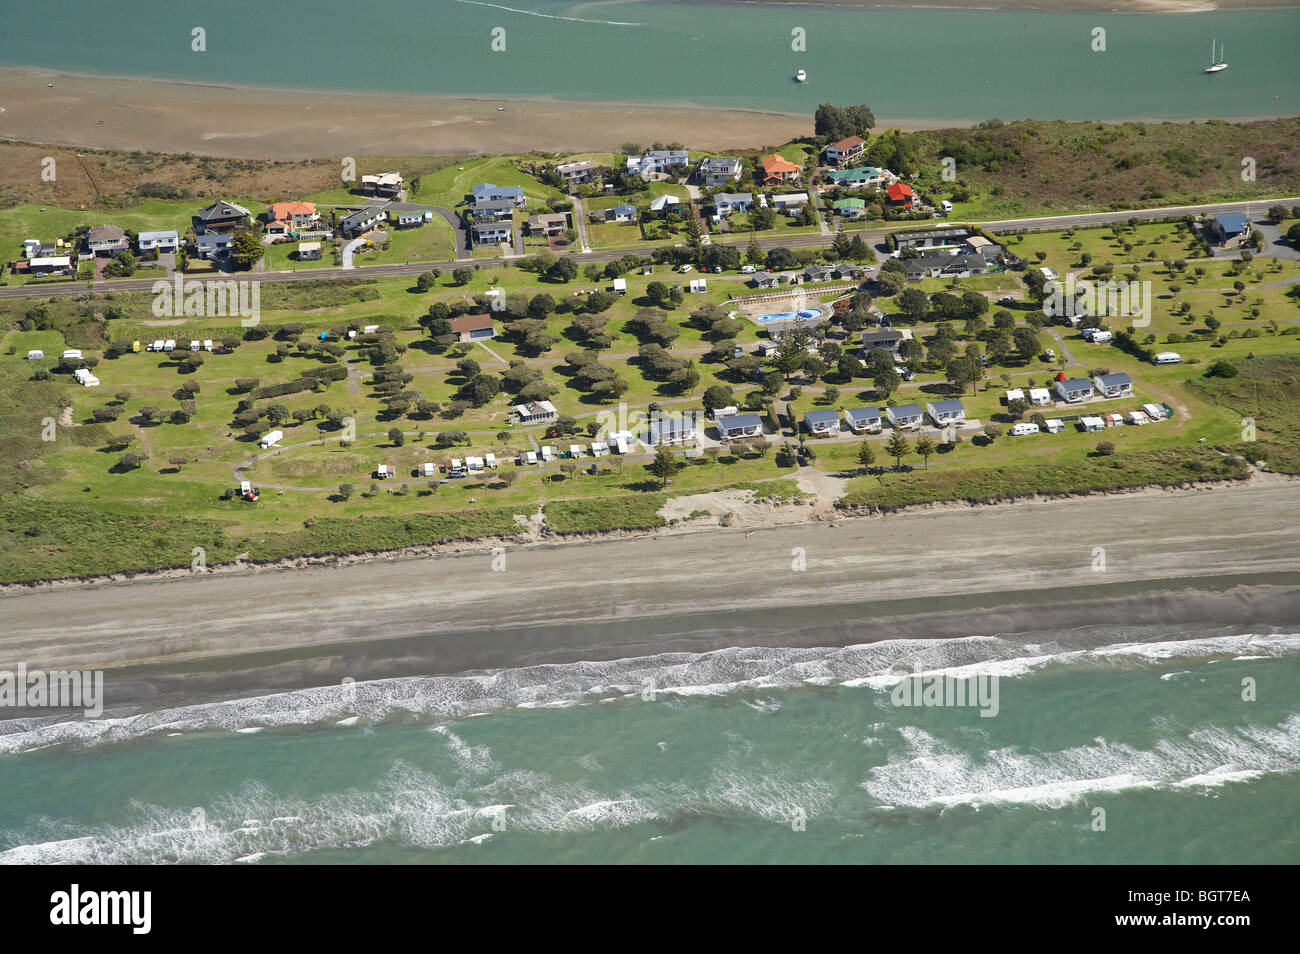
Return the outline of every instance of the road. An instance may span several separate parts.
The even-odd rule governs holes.
[[[1254,201],[1064,215],[974,223],[992,232],[1023,230],[1049,230],[1110,224],[1135,219],[1141,221],[1197,214],[1214,214],[1243,211],[1262,212],[1274,204],[1292,208],[1300,205],[1300,196]],[[379,278],[417,275],[435,267],[447,271],[464,264],[463,260],[452,261],[373,265],[353,269],[325,268],[296,271],[267,272],[255,280],[263,282],[318,281],[345,278]],[[106,292],[151,291],[156,278],[0,287],[0,298],[36,298]],[[824,247],[827,243],[827,236],[811,234],[758,239],[762,249]],[[577,263],[605,262],[620,258],[629,251],[651,252],[652,248],[642,245],[631,245],[572,254]],[[921,224],[901,223],[891,228],[854,233],[872,245],[883,243],[890,233]],[[499,259],[482,259],[474,263],[482,268],[500,267],[510,263]],[[192,277],[193,281],[230,280],[230,275],[212,279]],[[742,250],[749,244],[747,239],[733,244]]]

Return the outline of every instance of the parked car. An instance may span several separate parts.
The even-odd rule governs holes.
[[[743,265],[741,268],[741,272],[744,274],[752,274],[756,273],[757,269],[754,265]]]
[[[1044,351],[1044,356],[1047,361],[1053,361],[1057,358],[1054,349],[1049,348]]]
[[[694,266],[689,263],[684,263],[679,267],[678,271],[681,273],[686,273],[694,270]]]
[[[1013,304],[1017,303],[1017,299],[1011,296],[1004,296],[998,299],[998,304]]]

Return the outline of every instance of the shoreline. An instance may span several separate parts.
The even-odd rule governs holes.
[[[395,555],[305,568],[293,573],[252,570],[131,580],[129,585],[83,583],[29,587],[0,597],[10,633],[0,654],[0,668],[114,668],[205,665],[226,658],[278,661],[370,656],[384,640],[410,640],[459,668],[482,668],[482,660],[517,666],[617,650],[619,655],[644,655],[691,642],[703,623],[729,645],[747,643],[775,624],[768,636],[784,646],[803,627],[811,626],[820,645],[835,614],[851,606],[872,619],[876,639],[911,635],[966,635],[981,604],[981,623],[1001,633],[1042,623],[1017,595],[1035,591],[1045,600],[1079,589],[1052,619],[1085,621],[1101,614],[1102,598],[1127,597],[1125,619],[1148,612],[1152,623],[1206,618],[1194,599],[1148,600],[1156,585],[1207,592],[1229,577],[1268,577],[1277,588],[1266,606],[1234,596],[1230,619],[1300,623],[1300,499],[1289,480],[1223,487],[1023,501],[1004,506],[941,506],[870,517],[847,517],[696,532],[683,530],[509,547],[504,572],[493,572],[491,552],[476,548],[430,558]],[[1107,550],[1107,569],[1093,570],[1097,546]],[[1233,526],[1233,537],[1206,535],[1209,526]],[[803,555],[806,570],[792,570],[792,555]],[[601,636],[609,628],[624,634],[618,642]],[[848,641],[870,641],[854,630]]]
[[[8,66],[0,67],[0,141],[63,147],[278,161],[295,161],[353,156],[385,156],[617,152],[624,142],[679,141],[704,150],[761,149],[811,135],[813,115],[772,110],[665,102],[571,101],[539,97],[448,96],[405,92],[322,90],[201,82]],[[874,130],[921,131],[971,127],[983,119],[924,119],[881,116]],[[1201,116],[1178,118],[1178,123],[1218,119],[1239,123],[1279,118],[1289,113],[1270,115]],[[1156,122],[1170,119],[1128,117],[1101,122]]]

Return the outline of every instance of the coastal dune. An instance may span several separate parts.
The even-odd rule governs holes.
[[[1230,487],[1026,502],[1007,506],[950,508],[780,526],[509,547],[500,571],[487,551],[325,566],[15,590],[0,598],[0,669],[150,667],[193,673],[208,669],[228,680],[275,689],[323,683],[342,673],[361,679],[412,672],[448,672],[752,645],[846,645],[888,638],[1005,634],[1092,623],[1136,624],[1221,623],[1238,627],[1300,624],[1300,494],[1292,481]]]

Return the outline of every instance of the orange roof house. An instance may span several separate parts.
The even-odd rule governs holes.
[[[777,184],[783,182],[796,181],[800,178],[802,170],[800,166],[778,155],[774,154],[763,158],[764,177],[763,181],[765,185]]]
[[[310,226],[319,220],[315,203],[307,202],[281,202],[267,206],[268,222],[268,232],[284,232],[291,228],[297,228]]]
[[[914,194],[910,186],[901,182],[894,182],[886,190],[888,198],[891,202],[899,202],[910,207]]]

